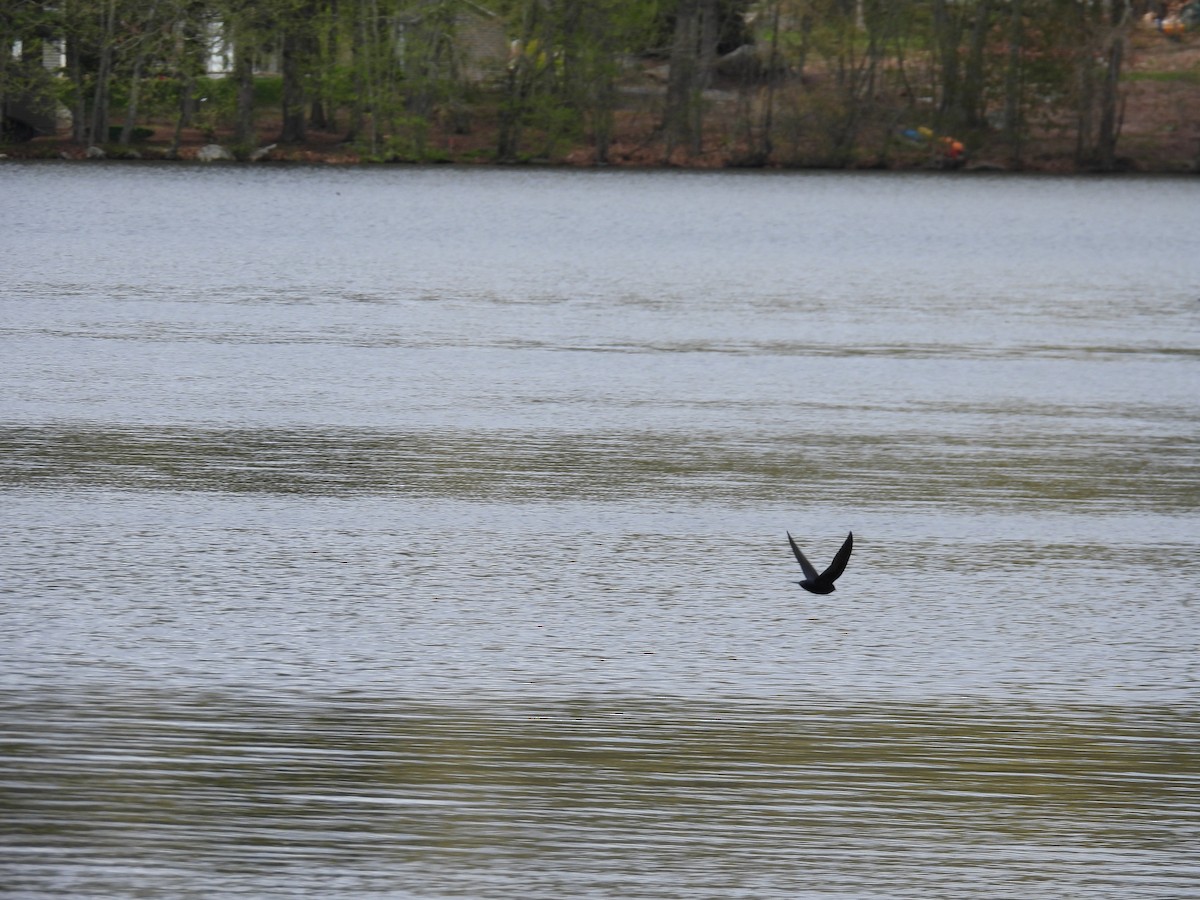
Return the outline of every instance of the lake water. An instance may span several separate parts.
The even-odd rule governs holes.
[[[0,877],[10,897],[614,898],[1183,898],[1200,896],[1200,258],[1195,247],[1200,181],[949,176],[425,169],[325,169],[4,163],[0,170],[0,734]],[[802,592],[785,530],[823,567],[851,529],[856,550],[833,595]]]

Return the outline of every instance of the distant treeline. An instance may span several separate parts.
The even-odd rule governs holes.
[[[587,144],[598,161],[606,161],[635,86],[643,109],[651,102],[652,142],[665,162],[700,153],[711,140],[724,141],[741,164],[796,163],[847,165],[864,156],[886,157],[891,145],[952,135],[970,147],[985,138],[1019,163],[1030,133],[1052,128],[1073,140],[1077,161],[1113,168],[1121,122],[1120,84],[1131,29],[1150,4],[1120,0],[494,0],[63,0],[57,3],[7,0],[0,15],[0,78],[0,97],[8,111],[38,103],[70,109],[74,140],[87,144],[129,144],[148,121],[175,124],[175,147],[188,126],[219,132],[245,153],[263,141],[304,142],[313,130],[338,132],[367,156],[420,158],[431,133],[467,129],[486,115],[495,129],[494,159],[509,160],[552,154],[557,146]],[[25,126],[16,115],[7,116],[8,140]],[[718,120],[714,96],[726,104]]]

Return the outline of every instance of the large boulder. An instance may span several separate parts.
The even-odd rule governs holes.
[[[203,162],[226,161],[235,159],[232,153],[220,145],[214,144],[210,144],[202,147],[197,153],[196,159]]]

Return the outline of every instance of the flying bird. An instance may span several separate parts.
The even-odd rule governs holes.
[[[805,575],[805,580],[796,582],[807,591],[817,594],[829,594],[835,590],[834,582],[844,571],[853,548],[853,535],[851,531],[825,572],[819,574],[803,554],[789,532],[787,536],[792,549]]]

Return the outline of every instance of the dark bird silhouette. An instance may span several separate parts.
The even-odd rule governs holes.
[[[792,549],[805,575],[805,580],[797,582],[803,589],[816,594],[829,594],[835,590],[834,582],[844,571],[853,548],[853,535],[851,531],[825,572],[819,574],[803,554],[789,532],[787,536]]]

